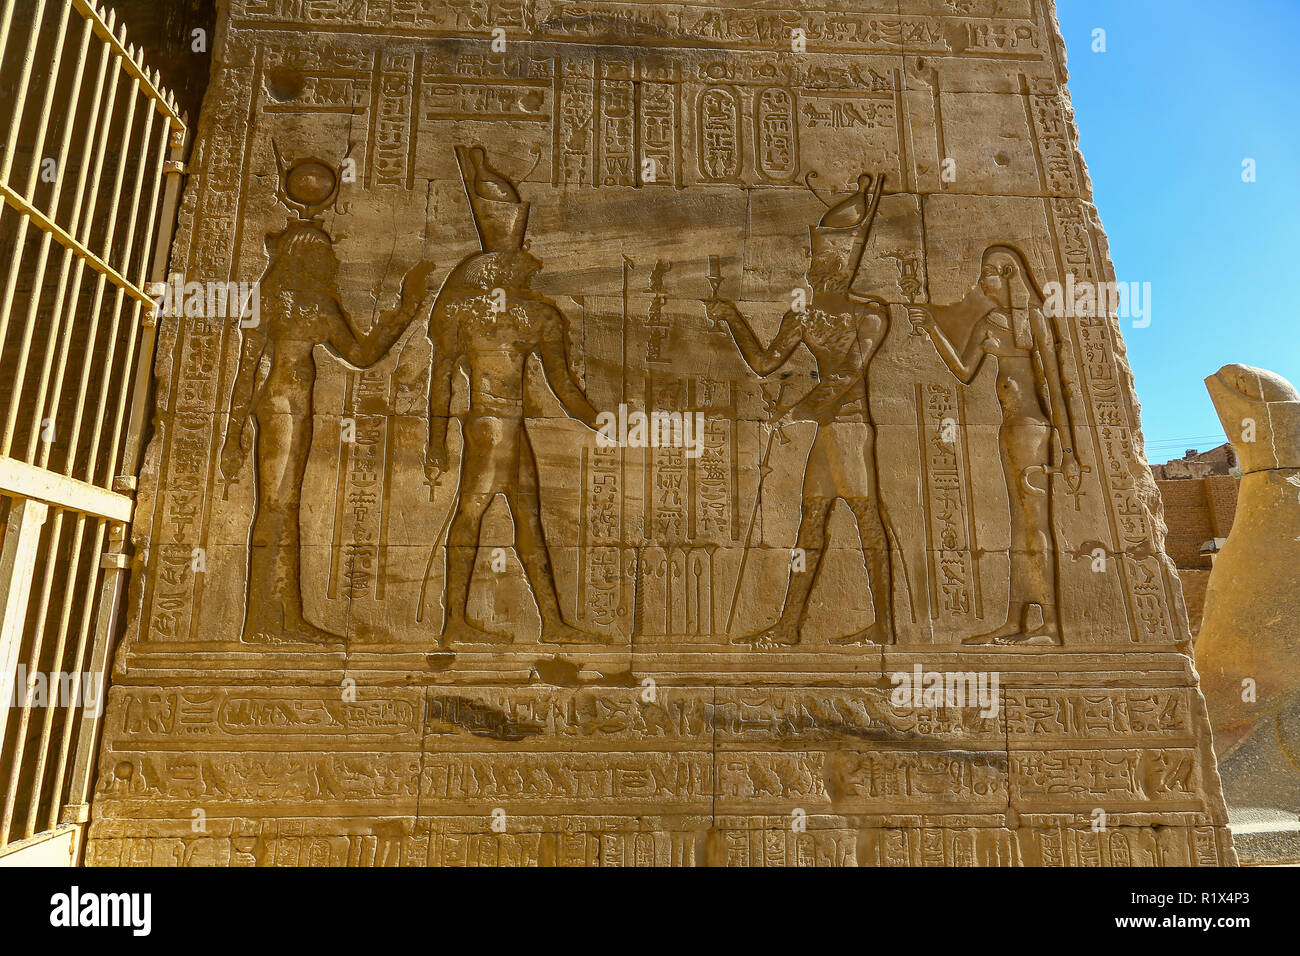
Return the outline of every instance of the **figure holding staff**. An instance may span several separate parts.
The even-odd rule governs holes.
[[[868,367],[889,329],[888,306],[880,299],[857,295],[852,289],[883,188],[883,176],[862,175],[853,194],[829,208],[811,234],[812,246],[807,278],[814,293],[810,302],[785,314],[773,342],[763,347],[747,319],[730,300],[715,296],[705,301],[711,320],[726,324],[747,365],[764,378],[784,366],[802,343],[815,356],[819,383],[791,404],[776,403],[773,435],[779,435],[786,425],[798,421],[815,421],[817,428],[803,482],[800,525],[784,604],[777,623],[759,632],[734,638],[733,642],[760,645],[792,645],[800,643],[811,593],[824,560],[827,528],[834,503],[843,498],[857,521],[874,609],[874,620],[868,628],[833,641],[846,644],[886,644],[894,641],[891,551],[876,465],[875,432],[868,400]],[[762,463],[765,475],[771,441]]]

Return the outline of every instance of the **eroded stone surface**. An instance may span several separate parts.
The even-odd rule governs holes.
[[[1300,392],[1277,374],[1243,365],[1228,365],[1205,380],[1213,402],[1241,463],[1242,477],[1232,531],[1217,557],[1207,585],[1204,620],[1195,646],[1196,664],[1204,687],[1229,806],[1247,827],[1258,834],[1267,819],[1273,840],[1254,839],[1252,862],[1300,859],[1295,840],[1300,803],[1300,661],[1297,651],[1297,563],[1300,559]]]
[[[260,324],[194,315],[165,321],[159,351],[157,428],[142,489],[129,633],[117,656],[90,846],[91,861],[232,864],[1217,864],[1234,862],[1205,713],[1186,651],[1187,622],[1138,428],[1136,402],[1115,319],[1049,307],[1049,283],[1114,280],[1073,127],[1051,4],[1017,0],[712,4],[522,2],[376,3],[232,0],[224,15],[173,261],[187,281],[260,281]],[[969,675],[988,701],[899,696],[896,676]],[[637,414],[676,414],[668,447],[637,447]]]

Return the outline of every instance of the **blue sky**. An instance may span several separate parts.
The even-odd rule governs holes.
[[[1180,457],[1187,448],[1207,449],[1225,440],[1203,384],[1203,378],[1231,361],[1268,368],[1300,385],[1300,301],[1290,293],[1300,273],[1294,261],[1300,252],[1300,84],[1295,40],[1300,33],[1300,1],[1282,0],[1056,0],[1068,53],[1069,85],[1085,157],[1119,281],[1151,282],[1153,308],[1148,329],[1121,320],[1142,408],[1142,422],[1152,463]],[[1242,182],[1242,161],[1255,159],[1257,182]],[[1093,30],[1105,29],[1105,53],[1092,52]]]

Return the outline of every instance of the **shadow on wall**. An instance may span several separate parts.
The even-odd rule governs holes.
[[[104,5],[117,13],[118,24],[125,24],[129,41],[145,46],[147,62],[161,73],[164,86],[175,94],[192,130],[196,124],[203,97],[209,82],[216,15],[216,0],[106,0]]]

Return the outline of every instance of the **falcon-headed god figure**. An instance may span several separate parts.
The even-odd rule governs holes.
[[[530,204],[522,200],[513,182],[491,166],[482,147],[455,149],[482,249],[461,261],[449,275],[435,303],[429,329],[434,352],[426,472],[433,483],[448,469],[447,435],[454,374],[463,367],[469,378],[469,408],[462,421],[463,448],[461,477],[448,538],[445,595],[445,621],[438,650],[447,655],[455,642],[499,642],[501,638],[475,627],[466,619],[466,606],[483,516],[497,494],[505,496],[516,525],[516,547],[541,614],[543,643],[600,643],[609,639],[582,631],[564,621],[543,529],[537,463],[525,425],[525,379],[529,356],[537,355],[551,388],[569,414],[595,429],[597,414],[570,368],[564,317],[556,304],[529,286],[543,264],[524,247]]]

